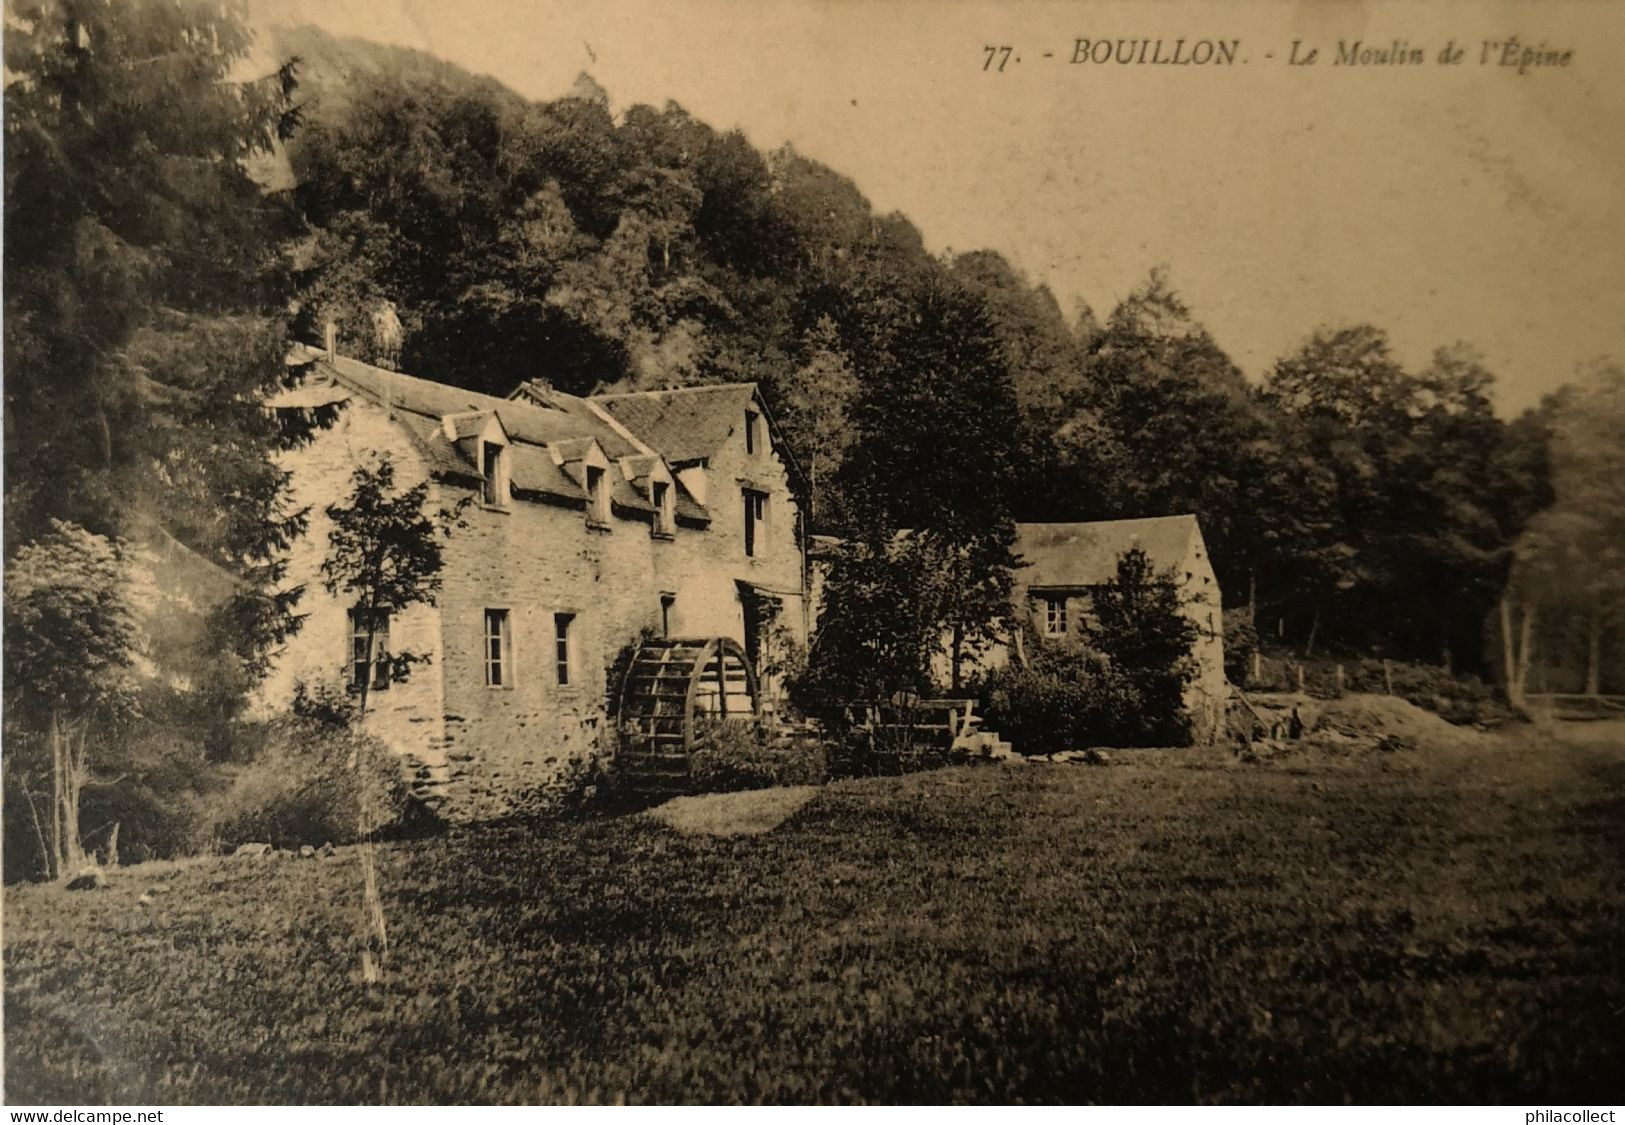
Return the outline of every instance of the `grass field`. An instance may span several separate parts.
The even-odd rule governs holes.
[[[1619,1101],[1625,1064],[1625,752],[1610,738],[1553,746],[1526,729],[1479,745],[1342,756],[1313,752],[1247,765],[1220,751],[1121,752],[1106,766],[990,766],[830,785],[765,835],[690,835],[641,816],[508,826],[385,847],[381,858],[392,940],[388,981],[370,992],[355,979],[356,858],[214,861],[119,876],[105,892],[7,889],[4,942],[6,1096],[11,1103],[709,1101]]]

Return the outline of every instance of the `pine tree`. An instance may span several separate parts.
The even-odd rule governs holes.
[[[293,597],[271,595],[281,575],[277,555],[303,521],[284,507],[285,479],[269,457],[288,432],[264,403],[283,377],[289,280],[281,250],[293,222],[283,200],[266,195],[249,170],[295,127],[292,64],[245,82],[234,75],[252,47],[239,5],[188,0],[27,0],[9,6],[5,51],[5,522],[9,552],[63,520],[135,543],[181,544],[237,577],[239,593],[216,614],[201,646],[231,658],[198,664],[228,698],[263,668],[264,650],[290,627]]]

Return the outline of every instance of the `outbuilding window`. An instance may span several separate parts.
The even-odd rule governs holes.
[[[744,428],[745,447],[747,455],[755,456],[760,446],[759,431],[760,415],[754,411],[747,411],[745,415]]]
[[[586,488],[588,500],[587,511],[587,520],[590,526],[607,527],[609,523],[608,491],[603,468],[589,465],[585,470]]]
[[[1062,636],[1068,633],[1067,599],[1063,596],[1043,596],[1044,616],[1044,633],[1050,636]]]

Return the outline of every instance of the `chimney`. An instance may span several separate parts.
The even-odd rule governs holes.
[[[337,323],[333,320],[327,320],[324,327],[324,342],[326,357],[329,362],[335,361],[337,357]]]

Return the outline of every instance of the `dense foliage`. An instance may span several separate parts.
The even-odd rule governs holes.
[[[1190,740],[1191,718],[1184,706],[1184,692],[1194,673],[1193,649],[1198,630],[1181,610],[1181,595],[1170,575],[1156,573],[1144,551],[1134,547],[1119,558],[1115,578],[1092,592],[1090,612],[1081,620],[1077,638],[1064,641],[1045,639],[1027,627],[1012,663],[989,674],[980,685],[986,724],[1023,754],[1046,754],[1095,746],[1182,746]]]
[[[244,843],[266,843],[285,849],[356,841],[362,821],[380,831],[402,824],[410,800],[397,756],[384,743],[344,726],[286,717],[275,722],[265,731],[263,744],[252,761],[231,771],[228,785],[210,801],[209,829],[213,844],[228,850]]]
[[[1143,712],[1144,733],[1162,745],[1183,744],[1189,737],[1189,718],[1184,711],[1182,694],[1195,673],[1193,650],[1199,631],[1183,610],[1183,597],[1174,574],[1155,571],[1145,551],[1133,547],[1119,558],[1114,579],[1097,588],[1091,596],[1093,620],[1087,623],[1086,640],[1109,658],[1115,670],[1134,688]]]
[[[716,721],[699,725],[695,733],[695,744],[689,760],[689,777],[696,791],[704,793],[757,789],[779,786],[821,784],[829,777],[825,746],[817,736],[782,737],[763,725]]]
[[[295,226],[289,208],[264,190],[251,171],[297,123],[291,66],[244,82],[233,72],[252,47],[239,5],[151,0],[112,4],[62,0],[8,3],[5,43],[5,528],[8,555],[60,519],[140,544],[177,543],[235,578],[237,587],[187,653],[166,653],[229,707],[261,667],[266,647],[289,629],[292,595],[271,595],[282,573],[277,553],[302,524],[284,505],[284,479],[268,456],[287,436],[263,401],[283,377],[284,321],[292,289],[284,251]]]
[[[1505,741],[1457,751],[1418,749],[1358,760],[1310,751],[1247,767],[1211,750],[1113,753],[1106,768],[1029,765],[951,770],[827,786],[791,820],[763,836],[684,836],[641,816],[498,826],[383,849],[394,970],[380,988],[364,989],[353,970],[353,857],[221,861],[119,876],[110,890],[73,896],[36,887],[6,892],[6,1101],[19,1104],[708,1102],[1225,1102],[1582,1104],[1610,1101],[1624,1060],[1618,1028],[1625,778],[1612,751]]]
[[[4,597],[6,708],[5,799],[9,809],[7,845],[21,853],[7,860],[19,870],[35,866],[47,878],[72,873],[82,861],[81,799],[84,789],[111,776],[103,748],[140,709],[133,668],[141,653],[142,639],[136,616],[136,582],[125,545],[54,520],[46,533],[19,548],[5,570]],[[25,808],[34,833],[20,831]]]
[[[1020,754],[1041,755],[1093,747],[1154,744],[1163,740],[1144,729],[1146,714],[1135,686],[1104,656],[1080,644],[1047,643],[1035,635],[1027,639],[1027,661],[1008,665],[989,674],[981,685],[983,725],[996,732]]]

